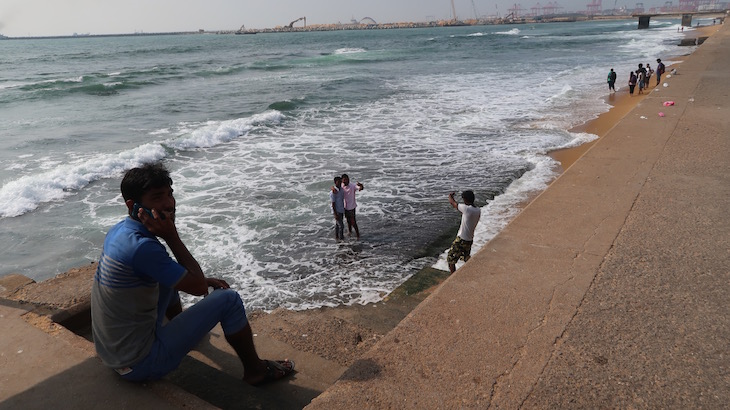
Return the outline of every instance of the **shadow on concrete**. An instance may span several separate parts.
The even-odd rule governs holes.
[[[295,385],[296,373],[288,378],[260,387],[254,387],[243,382],[243,368],[238,356],[215,346],[210,339],[222,339],[221,335],[210,333],[196,347],[193,354],[202,358],[199,360],[190,356],[185,357],[178,369],[167,375],[166,379],[188,392],[221,409],[247,409],[251,408],[300,409],[304,407],[322,392]]]
[[[373,359],[362,359],[357,361],[342,375],[341,380],[356,381],[365,381],[378,378],[383,368]]]
[[[155,384],[135,384],[127,382],[122,379],[112,371],[106,368],[95,358],[89,358],[81,363],[32,386],[20,393],[10,397],[0,403],[0,409],[35,409],[68,408],[86,409],[95,408],[113,409],[130,408],[149,408],[153,406],[157,409],[170,409],[179,408],[185,401],[176,402],[163,398],[153,391]]]

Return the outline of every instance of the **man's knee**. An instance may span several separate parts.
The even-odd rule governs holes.
[[[205,298],[212,298],[211,303],[219,304],[223,315],[220,322],[225,334],[232,333],[239,330],[248,323],[245,308],[242,300],[237,292],[232,289],[216,289]]]

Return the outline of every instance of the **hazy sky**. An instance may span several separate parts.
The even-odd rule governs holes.
[[[70,35],[74,33],[106,34],[119,33],[179,31],[238,29],[242,24],[249,28],[268,28],[285,25],[300,17],[306,17],[308,24],[346,23],[353,19],[372,18],[379,23],[407,21],[425,21],[452,18],[451,0],[270,0],[266,1],[238,0],[0,0],[0,35],[17,36]],[[504,16],[516,0],[454,0],[457,16],[461,19],[474,18],[474,8],[480,16],[495,15],[498,7],[499,13]],[[555,1],[566,11],[584,10],[588,0],[543,0],[542,5]],[[634,7],[637,0],[614,0],[618,6]],[[537,0],[516,1],[526,10],[536,5]],[[661,0],[644,1],[645,7],[664,4]],[[603,0],[603,9],[613,8],[614,1]]]

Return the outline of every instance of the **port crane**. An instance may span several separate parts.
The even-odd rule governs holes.
[[[306,17],[301,17],[289,23],[287,27],[289,28],[293,28],[293,25],[298,22],[303,20],[304,22],[304,27],[306,27]]]

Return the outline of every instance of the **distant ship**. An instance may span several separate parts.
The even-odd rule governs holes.
[[[236,35],[243,34],[255,34],[258,33],[254,30],[247,29],[246,30],[245,25],[242,25],[240,29],[235,32]]]

